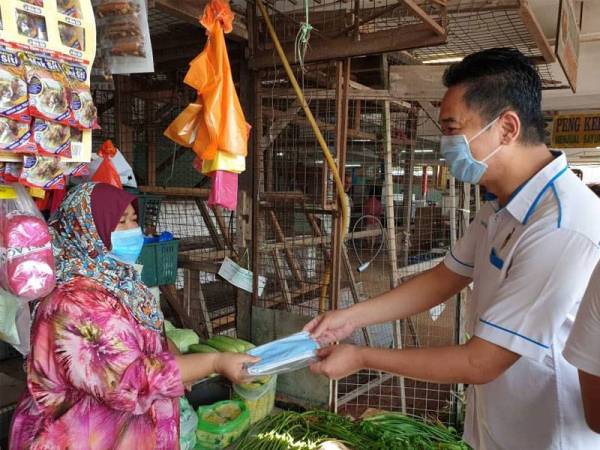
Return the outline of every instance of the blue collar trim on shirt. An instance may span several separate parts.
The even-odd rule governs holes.
[[[560,177],[567,172],[568,168],[566,158],[563,152],[551,152],[555,157],[553,161],[548,164],[513,193],[505,208],[513,217],[523,224],[527,224],[540,202],[544,197],[548,190],[552,188],[554,182]]]
[[[538,194],[532,205],[530,207],[522,223],[525,225],[528,221],[531,216],[534,212],[539,202],[545,193],[550,187],[554,189],[554,181],[564,174],[568,169],[566,166],[550,180]],[[560,201],[559,203],[559,209],[560,207]],[[560,214],[560,208],[559,210],[559,216]],[[558,200],[558,194],[557,197]]]

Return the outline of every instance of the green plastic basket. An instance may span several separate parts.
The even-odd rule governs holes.
[[[162,285],[174,284],[177,279],[177,270],[178,250],[179,242],[176,240],[148,244],[145,243],[137,263],[143,265],[142,276],[142,280],[148,287],[152,287]]]

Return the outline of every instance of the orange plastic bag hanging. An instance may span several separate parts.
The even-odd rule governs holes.
[[[197,103],[191,103],[179,114],[163,133],[169,139],[183,147],[190,148],[194,145],[199,127],[200,121],[202,121],[201,110],[202,112],[202,105]]]
[[[203,119],[199,124],[193,149],[196,154],[203,160],[213,160],[218,150],[242,156],[247,156],[247,144],[250,128],[245,119],[234,85],[224,37],[224,33],[229,33],[233,28],[233,20],[234,16],[228,4],[222,0],[211,0],[205,9],[200,22],[207,30],[208,40],[204,50],[192,61],[184,82],[197,90],[202,109],[200,113]]]
[[[107,183],[119,188],[122,188],[121,180],[119,175],[111,160],[116,154],[116,149],[111,140],[107,140],[102,145],[97,154],[103,158],[103,160],[92,177],[92,181],[100,183]]]

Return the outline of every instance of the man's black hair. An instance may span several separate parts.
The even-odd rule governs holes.
[[[460,62],[452,65],[445,71],[443,79],[444,84],[447,88],[459,85],[464,85],[466,89],[464,97],[467,106],[478,111],[485,120],[489,122],[497,117],[506,110],[513,110],[518,114],[522,127],[520,141],[526,144],[538,144],[544,142],[544,122],[541,107],[541,79],[536,69],[527,57],[517,50],[510,48],[493,48],[469,55]]]
[[[593,184],[588,186],[598,197],[600,197],[600,184]]]

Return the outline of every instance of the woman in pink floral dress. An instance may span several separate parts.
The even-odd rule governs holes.
[[[27,363],[27,389],[16,410],[11,430],[10,449],[130,450],[137,449],[179,449],[179,421],[178,398],[184,393],[184,385],[214,372],[221,373],[234,381],[243,379],[243,364],[255,361],[247,355],[229,354],[204,354],[176,355],[170,352],[163,331],[163,317],[158,304],[130,262],[132,253],[139,252],[139,233],[133,203],[136,198],[109,185],[86,183],[70,192],[51,224],[57,269],[58,287],[50,296],[39,303],[32,328],[31,351]],[[129,238],[123,241],[119,232],[127,230]]]

